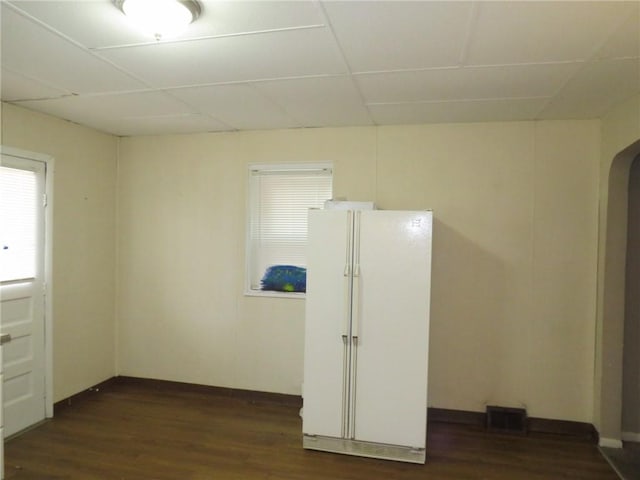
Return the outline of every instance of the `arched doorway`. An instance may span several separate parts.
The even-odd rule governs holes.
[[[640,139],[617,154],[613,160],[609,171],[606,215],[602,220],[607,225],[602,225],[604,234],[601,238],[601,246],[604,250],[603,262],[599,265],[603,272],[599,311],[598,340],[596,355],[597,362],[596,371],[599,388],[596,392],[596,419],[599,429],[601,446],[612,447],[621,447],[623,392],[623,351],[625,320],[625,296],[629,192],[629,181],[633,160],[640,155]]]
[[[640,154],[634,159],[630,168],[628,195],[628,217],[625,282],[625,301],[623,363],[622,409],[622,441],[640,442]]]

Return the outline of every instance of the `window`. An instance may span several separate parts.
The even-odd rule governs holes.
[[[314,165],[296,164],[298,165],[255,165],[249,167],[249,218],[247,248],[247,294],[292,295],[299,295],[306,290],[306,266],[307,216],[309,208],[322,208],[325,201],[332,198],[332,169],[330,164]]]
[[[6,167],[0,167],[0,281],[10,281],[32,278],[36,275],[37,221],[38,215],[37,195],[38,189],[36,173],[32,171]]]

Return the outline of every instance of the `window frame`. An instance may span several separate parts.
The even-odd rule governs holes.
[[[244,296],[262,297],[291,298],[303,299],[307,296],[305,292],[284,292],[256,289],[251,288],[251,281],[253,262],[255,261],[252,255],[252,235],[253,203],[252,177],[253,171],[271,171],[275,172],[280,171],[286,172],[297,171],[302,172],[306,171],[327,170],[331,172],[332,190],[331,194],[333,194],[333,183],[334,167],[331,162],[319,162],[309,163],[297,162],[295,163],[253,164],[249,164],[247,170],[246,212],[245,227],[245,267],[243,283],[244,283]]]

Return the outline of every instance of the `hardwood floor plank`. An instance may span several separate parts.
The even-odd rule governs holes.
[[[135,382],[115,383],[58,411],[54,419],[6,443],[6,480],[58,480],[62,479],[103,480],[240,480],[421,480],[538,480],[547,479],[616,480],[617,476],[592,442],[580,438],[534,433],[525,436],[488,433],[480,426],[439,423],[429,423],[426,466],[303,450],[301,444],[301,422],[296,405],[277,404],[268,400],[218,394],[214,391],[152,388]]]

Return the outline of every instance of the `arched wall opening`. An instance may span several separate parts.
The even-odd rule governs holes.
[[[640,154],[633,159],[630,169],[628,192],[628,211],[625,286],[625,303],[623,351],[622,419],[622,440],[640,442]]]
[[[603,268],[602,313],[598,349],[599,369],[601,377],[599,393],[598,412],[600,440],[601,446],[621,447],[623,392],[623,352],[625,321],[625,301],[628,230],[629,182],[633,160],[640,155],[640,139],[617,154],[612,163],[609,171],[605,235],[603,239],[605,251]]]

